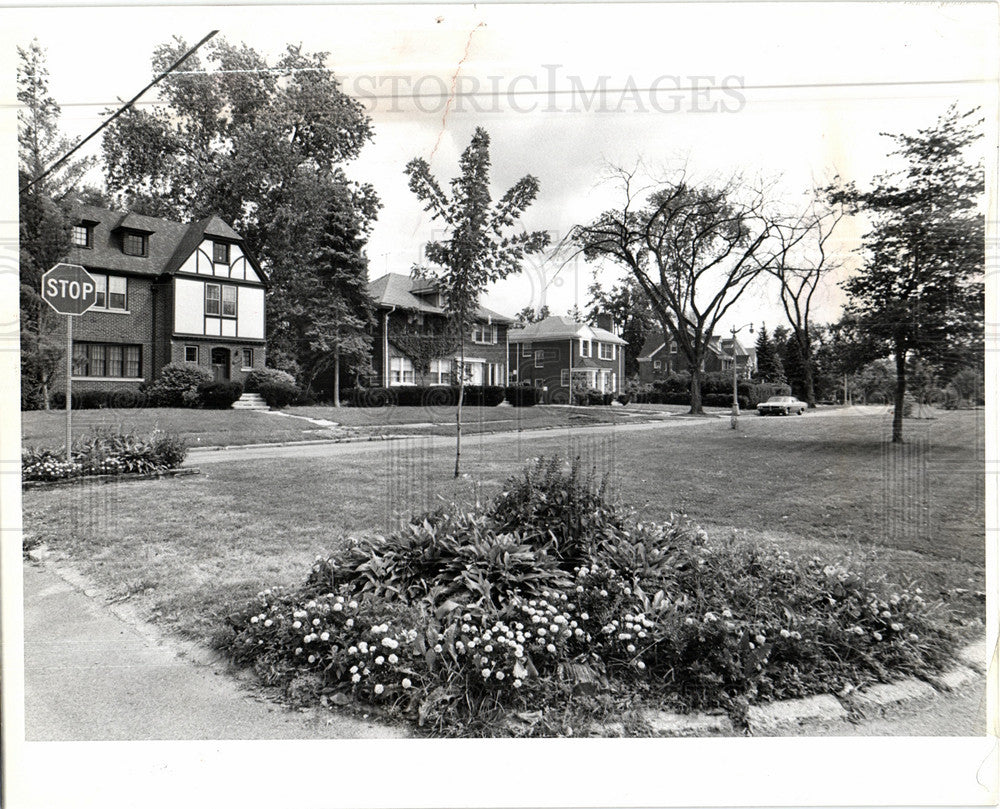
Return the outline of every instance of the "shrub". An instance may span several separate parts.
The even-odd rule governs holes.
[[[283,408],[295,401],[301,396],[302,392],[297,386],[279,382],[267,382],[261,384],[257,390],[269,407],[276,408]]]
[[[157,379],[143,389],[157,407],[185,407],[198,406],[198,386],[214,381],[212,375],[206,370],[198,366],[181,363],[172,363],[165,366]]]
[[[509,386],[505,388],[505,398],[508,403],[515,407],[529,407],[538,404],[541,400],[542,393],[539,389],[525,385],[519,386]]]
[[[197,389],[198,399],[203,406],[210,409],[227,409],[243,395],[243,384],[237,381],[227,382],[209,382],[200,384]]]
[[[293,375],[284,371],[272,368],[262,368],[251,371],[246,377],[244,381],[244,390],[248,392],[259,392],[260,385],[268,383],[276,383],[288,385],[295,385],[296,381]]]
[[[734,536],[711,544],[705,532],[681,516],[646,524],[613,503],[579,463],[537,460],[505,484],[503,492],[486,508],[447,508],[419,517],[388,536],[354,541],[330,557],[317,559],[305,584],[292,590],[268,590],[230,618],[232,632],[222,643],[236,662],[250,666],[269,684],[312,682],[315,697],[341,695],[410,717],[419,724],[452,733],[498,720],[506,711],[524,709],[561,711],[583,693],[615,694],[625,702],[648,699],[689,708],[723,708],[740,718],[748,704],[834,691],[904,675],[925,676],[947,665],[956,642],[935,620],[934,611],[917,590],[895,587],[866,572],[813,559],[795,559],[780,549]]]
[[[394,405],[396,401],[395,388],[374,387],[370,388],[354,388],[343,392],[345,402],[351,406],[362,407],[381,407]]]

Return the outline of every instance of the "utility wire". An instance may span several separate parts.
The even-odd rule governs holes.
[[[169,67],[149,83],[137,94],[66,153],[52,164],[43,172],[20,189],[19,193],[24,194],[62,164],[85,144],[122,114],[133,106],[145,93],[182,64],[204,44],[218,33],[217,29],[211,31]]]

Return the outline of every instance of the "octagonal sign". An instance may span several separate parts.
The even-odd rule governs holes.
[[[95,280],[81,265],[59,263],[44,274],[41,283],[43,299],[58,313],[72,316],[81,315],[96,303],[97,293]]]

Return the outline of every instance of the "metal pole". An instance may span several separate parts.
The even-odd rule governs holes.
[[[72,463],[72,381],[73,359],[73,315],[66,315],[67,327],[66,370],[66,401],[65,405],[66,417],[66,463]]]
[[[731,418],[731,429],[736,430],[737,426],[739,413],[738,392],[735,346],[736,340],[736,328],[731,328],[732,338],[732,344],[731,348],[732,352],[733,388],[733,396]]]

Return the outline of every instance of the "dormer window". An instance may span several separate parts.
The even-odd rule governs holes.
[[[71,239],[73,246],[85,248],[93,248],[93,231],[92,226],[85,224],[76,225],[72,227]]]
[[[133,232],[124,232],[123,237],[122,250],[125,255],[143,257],[147,255],[147,235]]]
[[[230,261],[230,245],[227,243],[215,241],[213,244],[213,263],[220,264],[224,264],[228,265]]]

